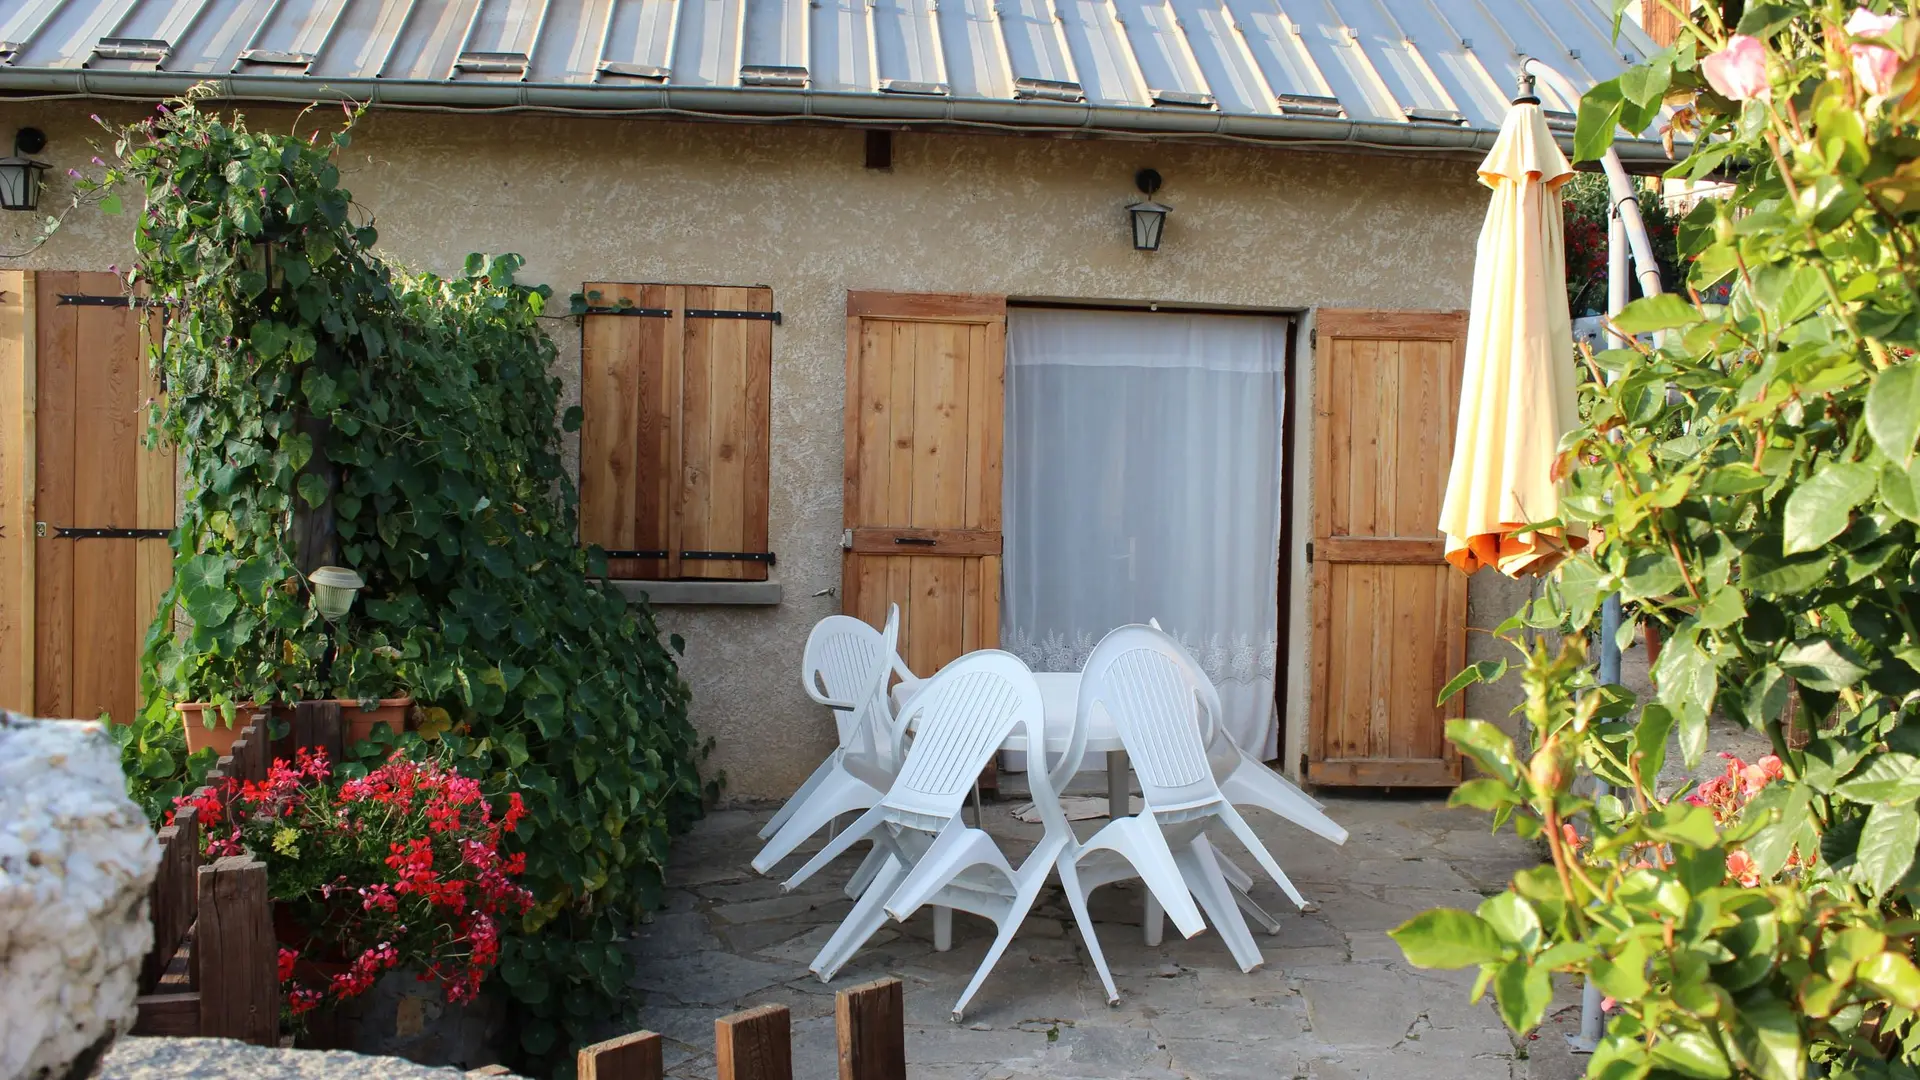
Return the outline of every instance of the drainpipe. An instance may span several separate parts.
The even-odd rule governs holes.
[[[1659,270],[1631,182],[1622,165],[1618,153],[1610,146],[1600,162],[1608,181],[1612,205],[1609,215],[1609,320],[1617,316],[1630,300],[1629,257],[1645,297],[1662,294]],[[1601,613],[1601,638],[1598,679],[1602,685],[1621,682],[1621,653],[1617,638],[1623,615],[1618,593],[1606,598]],[[1589,977],[1583,988],[1579,1033],[1565,1036],[1571,1053],[1593,1054],[1603,1034],[1604,1017],[1598,985]],[[1567,102],[1577,102],[1581,95],[1566,77],[1534,58],[1526,58],[1521,69],[1551,86]],[[1610,347],[1627,348],[1628,339],[1615,331],[1610,320],[1607,331]],[[1595,778],[1596,797],[1610,793],[1607,785]]]

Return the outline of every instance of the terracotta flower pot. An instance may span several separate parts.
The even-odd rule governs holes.
[[[248,703],[236,705],[232,727],[226,724],[216,705],[205,702],[177,703],[176,708],[181,715],[189,754],[207,747],[213,748],[218,756],[230,754],[232,745],[247,722],[249,715],[259,707]],[[212,727],[206,726],[209,710],[212,711]]]
[[[369,739],[376,724],[385,724],[396,736],[406,728],[413,699],[408,694],[399,697],[379,699],[377,708],[370,710],[364,710],[356,699],[334,699],[341,709],[341,715],[346,727],[344,738],[347,746]]]

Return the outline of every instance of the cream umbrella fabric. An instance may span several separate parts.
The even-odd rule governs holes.
[[[1510,576],[1546,572],[1585,540],[1583,529],[1569,535],[1557,528],[1513,535],[1528,524],[1558,518],[1561,506],[1554,468],[1559,438],[1577,424],[1575,355],[1565,285],[1560,188],[1573,173],[1535,100],[1522,98],[1510,109],[1496,143],[1479,168],[1479,178],[1494,192],[1478,243],[1462,385],[1451,469],[1440,521],[1449,562],[1470,573],[1487,564]]]

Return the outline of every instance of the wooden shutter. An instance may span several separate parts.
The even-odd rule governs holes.
[[[1002,297],[851,292],[848,303],[844,522],[848,531],[843,570],[843,610],[876,626],[883,625],[889,604],[898,603],[903,611],[901,654],[915,672],[926,677],[963,653],[999,644],[1005,301]]]
[[[1459,782],[1461,762],[1444,737],[1444,720],[1459,713],[1460,698],[1443,709],[1435,704],[1440,689],[1464,665],[1468,578],[1446,564],[1437,524],[1449,468],[1466,329],[1465,313],[1318,312],[1314,366],[1316,447],[1314,522],[1311,571],[1313,631],[1308,776],[1315,784],[1443,786]]]
[[[122,299],[125,289],[111,273],[36,272],[0,275],[0,430],[6,431],[0,454],[0,655],[0,705],[40,715],[90,719],[107,712],[115,721],[130,722],[138,705],[139,662],[146,633],[171,578],[171,552],[164,536],[116,535],[75,538],[71,530],[171,531],[175,512],[175,465],[171,452],[144,449],[148,401],[159,393],[145,354],[143,329],[157,333],[161,321],[128,304],[87,302]]]
[[[769,566],[768,553],[769,413],[773,322],[746,313],[772,313],[772,291],[762,288],[601,283],[585,285],[592,307],[584,317],[582,355],[581,538],[609,550],[609,575],[616,578],[765,580]]]

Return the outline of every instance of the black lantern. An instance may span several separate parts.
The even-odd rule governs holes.
[[[0,209],[15,211],[37,211],[43,175],[50,168],[47,164],[27,158],[21,155],[39,152],[46,143],[45,135],[36,128],[24,128],[17,131],[13,156],[0,159]]]
[[[1162,178],[1154,169],[1143,169],[1135,175],[1136,186],[1148,199],[1128,206],[1134,249],[1142,251],[1156,251],[1159,247],[1166,217],[1172,208],[1154,201],[1150,197],[1161,187]]]

